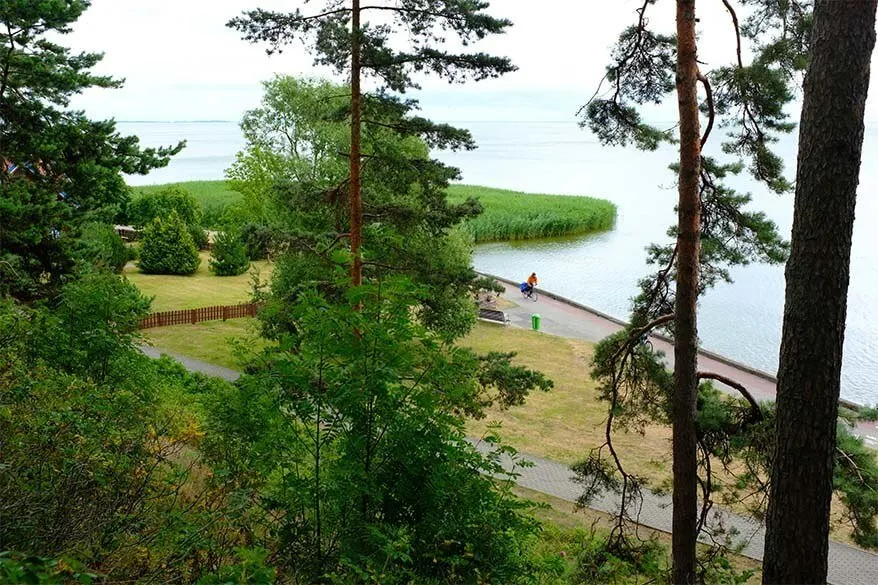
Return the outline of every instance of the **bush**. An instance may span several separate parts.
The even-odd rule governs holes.
[[[156,218],[144,229],[141,242],[139,268],[142,272],[150,274],[167,274],[186,275],[194,273],[200,264],[200,257],[191,235],[183,221],[177,213],[173,211],[167,219]]]
[[[861,407],[859,411],[858,418],[863,421],[878,421],[878,403],[874,406],[865,406]]]
[[[129,259],[129,251],[119,235],[111,225],[100,223],[90,223],[83,226],[80,241],[79,261],[85,264],[108,270],[115,273],[120,273]]]
[[[200,225],[189,224],[187,228],[197,249],[202,250],[207,249],[209,242],[209,238],[207,233]]]
[[[246,247],[248,257],[253,260],[259,260],[266,259],[271,253],[275,238],[274,230],[269,226],[265,224],[255,223],[246,223],[240,229],[241,239]]]
[[[215,205],[206,205],[202,207],[202,216],[201,223],[202,227],[209,229],[216,229],[222,226],[224,221],[227,209],[227,205]]]
[[[200,225],[202,216],[200,204],[189,192],[178,186],[173,185],[153,193],[145,194],[133,200],[128,206],[128,220],[131,225],[142,228],[148,225],[155,219],[168,217],[172,212],[176,212],[186,225]]]
[[[215,238],[210,265],[211,270],[218,276],[234,276],[244,273],[248,269],[250,264],[245,246],[237,234],[229,231],[217,233]]]

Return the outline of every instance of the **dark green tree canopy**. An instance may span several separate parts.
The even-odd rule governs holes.
[[[0,292],[27,299],[53,294],[73,266],[71,253],[79,225],[86,220],[112,220],[129,195],[120,173],[141,174],[165,165],[183,146],[141,149],[137,137],[119,135],[112,120],[92,121],[82,112],[69,110],[70,97],[92,87],[119,88],[121,81],[92,74],[91,70],[103,57],[96,53],[75,53],[51,40],[66,33],[91,3],[86,0],[61,0],[49,2],[10,0],[0,8],[0,207]]]
[[[501,33],[513,23],[505,19],[495,18],[486,13],[490,3],[479,0],[403,0],[395,2],[377,0],[359,8],[363,13],[376,18],[374,23],[364,23],[361,29],[362,68],[365,73],[379,80],[384,87],[399,93],[418,86],[413,76],[422,72],[435,74],[452,82],[496,77],[515,70],[509,59],[481,53],[453,53],[435,48],[453,35],[465,46],[488,35]],[[299,8],[289,14],[256,9],[230,21],[229,26],[241,32],[246,41],[269,43],[268,53],[279,51],[286,45],[298,40],[305,43],[315,56],[315,64],[330,66],[340,73],[346,72],[349,66],[352,35],[350,25],[352,9],[349,1],[333,0],[325,2],[325,8],[306,15]],[[402,37],[409,42],[406,49],[398,49]]]
[[[290,254],[275,271],[275,291],[286,303],[305,284],[318,280],[334,287],[326,276],[333,265],[346,259],[338,253],[350,225],[348,193],[349,87],[328,82],[280,77],[266,84],[262,106],[245,114],[242,127],[247,144],[227,173],[234,187],[245,195],[246,213],[274,228],[276,245]],[[424,285],[424,317],[433,325],[456,335],[466,331],[472,323],[472,304],[468,297],[475,275],[470,266],[470,246],[466,236],[453,228],[462,220],[482,210],[475,200],[456,205],[448,203],[445,190],[450,181],[459,177],[459,171],[430,158],[428,146],[438,144],[448,148],[473,148],[470,133],[415,116],[415,102],[382,94],[368,96],[364,104],[362,193],[366,239],[364,272],[367,278],[381,279],[391,274],[406,274]]]

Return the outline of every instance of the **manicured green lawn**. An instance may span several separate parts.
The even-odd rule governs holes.
[[[135,264],[129,263],[122,273],[147,296],[154,296],[152,307],[153,312],[204,307],[219,305],[231,305],[249,302],[251,277],[250,273],[234,276],[217,277],[209,269],[210,252],[202,251],[200,255],[202,261],[195,274],[188,276],[152,275],[140,273]],[[258,270],[261,279],[266,280],[271,273],[272,265],[266,261],[252,262],[251,271]]]
[[[209,321],[191,325],[182,325],[147,329],[142,332],[152,346],[209,363],[239,370],[248,359],[270,343],[258,336],[255,319],[249,318],[242,318],[223,321]]]

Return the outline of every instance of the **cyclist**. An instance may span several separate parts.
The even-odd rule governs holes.
[[[534,287],[538,284],[538,280],[537,276],[534,271],[527,279],[525,283],[523,283],[522,293],[526,295],[532,292]]]

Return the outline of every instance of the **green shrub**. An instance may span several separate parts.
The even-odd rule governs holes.
[[[209,238],[207,233],[200,225],[190,224],[187,228],[197,249],[202,250],[207,249],[209,242]]]
[[[169,216],[172,212],[176,212],[183,222],[187,225],[200,225],[202,216],[200,204],[187,190],[175,185],[171,185],[157,191],[141,195],[130,203],[128,209],[128,222],[137,227],[144,227],[148,225],[156,218]]]
[[[8,552],[0,552],[0,583],[7,585],[55,585],[90,584],[96,581],[98,576],[94,574],[83,572],[78,563],[69,558],[51,559],[7,551]]]
[[[245,246],[236,233],[229,231],[223,231],[216,235],[210,261],[210,268],[217,276],[234,276],[246,272],[250,264]]]
[[[858,418],[863,421],[878,421],[878,403],[874,406],[865,406],[861,407],[858,414]]]
[[[227,205],[210,204],[212,205],[202,205],[202,218],[201,223],[202,227],[209,229],[216,229],[222,226],[227,212]]]
[[[90,223],[83,226],[80,241],[79,262],[117,273],[120,273],[129,259],[129,253],[127,248],[119,235],[111,225],[100,223]]]
[[[251,222],[243,225],[240,230],[241,238],[246,247],[248,257],[253,260],[261,260],[267,258],[271,253],[275,238],[274,230],[269,226],[265,224]]]
[[[199,253],[183,220],[173,211],[168,218],[164,219],[157,217],[144,229],[141,242],[139,268],[143,272],[150,274],[169,274],[186,275],[194,273],[197,269],[200,263]]]

